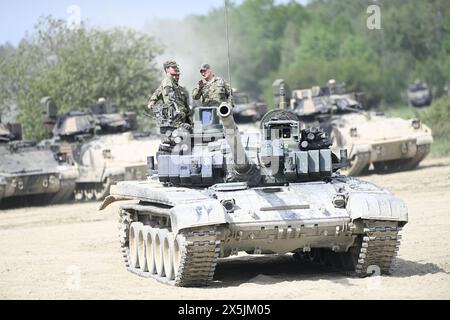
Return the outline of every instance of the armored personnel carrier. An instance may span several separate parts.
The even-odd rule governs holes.
[[[432,100],[432,94],[430,89],[427,85],[427,84],[419,80],[416,80],[413,84],[408,87],[407,91],[407,95],[408,103],[410,106],[417,107],[423,107],[428,106],[431,104]]]
[[[18,124],[10,124],[4,125],[0,123],[0,203],[3,199],[7,199],[13,203],[27,203],[31,204],[38,203],[54,203],[67,200],[73,192],[75,185],[75,180],[78,175],[75,167],[67,163],[65,154],[61,153],[57,153],[38,147],[35,142],[30,142],[22,141],[21,132],[21,126]]]
[[[79,173],[74,194],[75,200],[102,200],[109,191],[111,184],[124,180],[145,180],[146,173],[147,153],[151,150],[156,150],[159,142],[148,134],[136,132],[137,127],[136,114],[132,112],[119,113],[114,106],[106,104],[102,101],[89,107],[89,112],[72,111],[60,116],[56,116],[56,109],[51,109],[52,99],[44,98],[42,103],[47,116],[44,120],[47,127],[51,128],[53,138],[44,143],[50,148],[67,153],[70,160],[77,165]]]
[[[233,114],[236,122],[239,123],[255,122],[260,120],[267,111],[267,105],[261,102],[251,101],[247,93],[237,91],[237,90],[233,89]]]
[[[334,151],[344,148],[349,151],[349,166],[344,173],[355,176],[372,169],[378,172],[406,170],[414,169],[428,154],[433,141],[431,129],[417,119],[406,119],[387,117],[379,112],[369,112],[364,110],[360,102],[351,94],[335,94],[325,95],[319,87],[313,87],[312,89],[294,90],[292,94],[291,107],[293,111],[306,126],[317,126],[322,128],[330,137]]]
[[[174,286],[206,286],[214,280],[214,271],[219,259],[244,251],[251,254],[279,254],[294,253],[295,257],[318,261],[333,261],[340,269],[364,276],[373,271],[388,272],[399,246],[399,232],[408,220],[408,212],[404,202],[386,191],[372,184],[341,175],[337,172],[346,162],[346,151],[340,152],[340,158],[331,152],[328,139],[321,130],[304,129],[294,113],[285,109],[286,103],[282,97],[279,109],[268,112],[261,119],[259,137],[240,135],[233,118],[232,106],[225,103],[215,107],[202,107],[194,108],[194,128],[175,128],[169,124],[171,117],[160,126],[165,147],[149,158],[147,181],[125,181],[111,187],[110,194],[99,207],[101,211],[114,201],[129,200],[119,208],[119,238],[125,265],[129,271],[143,277],[149,277]]]

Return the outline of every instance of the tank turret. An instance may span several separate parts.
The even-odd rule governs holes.
[[[268,185],[280,185],[292,182],[320,180],[330,176],[341,166],[338,157],[333,155],[329,148],[331,144],[323,131],[316,128],[302,129],[296,115],[289,110],[277,109],[266,114],[261,121],[261,129],[259,133],[252,136],[246,133],[241,135],[234,121],[231,104],[224,103],[216,107],[203,107],[194,109],[194,124],[192,132],[180,128],[169,131],[165,130],[160,151],[156,156],[158,167],[158,177],[161,182],[179,186],[210,186],[217,183],[238,182],[246,182],[249,186]],[[153,167],[154,158],[150,158],[150,167]]]

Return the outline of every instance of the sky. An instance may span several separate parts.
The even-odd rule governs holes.
[[[31,32],[40,16],[51,15],[55,18],[74,21],[79,17],[89,26],[95,26],[105,28],[116,26],[126,26],[141,30],[149,23],[158,18],[169,18],[180,19],[191,14],[207,14],[211,9],[223,6],[224,0],[166,0],[162,1],[152,0],[19,0],[9,1],[0,0],[0,44],[8,42],[16,46],[27,32]],[[285,3],[289,0],[275,0],[275,3]],[[309,0],[296,0],[302,4]],[[234,3],[241,3],[243,0],[235,0]]]

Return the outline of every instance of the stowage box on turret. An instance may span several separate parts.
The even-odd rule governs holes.
[[[331,152],[329,140],[320,129],[302,129],[296,115],[287,110],[279,109],[268,112],[261,121],[259,135],[245,134],[241,136],[234,122],[231,105],[223,104],[216,107],[201,107],[194,109],[194,128],[174,128],[167,124],[161,130],[164,134],[160,151],[149,159],[149,175],[146,181],[125,181],[111,187],[110,194],[101,205],[102,210],[114,201],[131,200],[121,206],[119,212],[119,237],[125,264],[129,271],[144,277],[151,277],[163,282],[178,286],[205,286],[214,280],[214,271],[219,259],[244,251],[253,254],[279,254],[294,253],[294,257],[301,257],[318,261],[331,260],[341,268],[364,276],[376,268],[383,274],[389,271],[399,245],[399,231],[408,221],[408,212],[404,202],[390,193],[372,184],[341,175],[337,172],[346,162],[345,150],[338,157]],[[282,96],[280,106],[286,104]]]

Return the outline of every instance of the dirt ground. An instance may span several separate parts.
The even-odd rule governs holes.
[[[122,264],[117,235],[116,220],[117,203],[102,212],[97,211],[98,203],[73,204],[5,210],[0,210],[0,299],[242,299],[450,299],[450,158],[425,160],[416,171],[361,177],[391,191],[406,201],[409,211],[409,222],[402,231],[403,239],[392,275],[362,279],[349,277],[329,270],[300,266],[289,256],[251,256],[243,255],[225,259],[218,264],[213,285],[207,288],[179,288],[163,285],[152,279],[140,278],[126,271]]]

